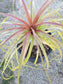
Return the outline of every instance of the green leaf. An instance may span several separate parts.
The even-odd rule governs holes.
[[[46,25],[41,25],[36,29],[43,30],[46,28]]]

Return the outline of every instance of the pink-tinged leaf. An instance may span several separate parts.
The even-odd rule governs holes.
[[[46,9],[54,0],[52,0],[48,3],[47,4],[48,0],[46,0],[46,1],[43,5],[42,10],[41,7],[35,18],[33,22],[33,24],[36,24],[38,20],[40,17],[40,16]],[[45,7],[44,8],[44,6],[45,6]]]
[[[30,35],[29,31],[26,35],[25,39],[23,43],[23,49],[22,50],[23,54],[22,52],[23,56],[22,60],[24,60],[28,47],[26,49],[27,42]]]
[[[2,27],[14,26],[14,25],[19,26],[23,26],[24,27],[26,26],[21,24],[15,23],[14,24],[10,24],[2,25]]]
[[[18,29],[22,30],[26,28],[16,27],[12,27],[14,28],[4,29],[6,30],[1,30],[0,33],[1,33],[14,30],[20,30]]]
[[[0,15],[4,15],[9,16],[16,19],[21,22],[25,24],[27,26],[29,26],[29,24],[23,20],[13,15],[5,13],[0,13]]]
[[[31,0],[31,22],[32,20],[32,1],[34,0]]]
[[[29,31],[26,35],[25,39],[23,43],[22,51],[20,57],[18,70],[18,75],[17,80],[17,84],[19,84],[19,81],[20,71],[22,67],[24,59],[25,59],[25,57],[28,47],[28,43],[27,42],[30,35]]]
[[[47,25],[46,24],[50,25],[54,25],[61,26],[63,27],[63,24],[58,23],[54,22],[43,22],[39,24],[38,23],[37,27],[41,25],[45,25],[43,24]]]
[[[28,12],[26,5],[24,1],[25,0],[22,0],[23,5],[25,10],[27,19],[30,24],[31,24],[31,19]]]
[[[33,22],[34,25],[38,19],[38,17],[43,7],[47,4],[48,0],[46,0],[44,4],[42,5],[37,14]]]
[[[39,30],[35,31],[43,34],[45,35],[49,35],[43,31]]]
[[[33,35],[37,44],[38,44],[37,40],[38,35],[36,34],[33,28],[31,28],[33,33]],[[41,31],[42,30],[37,30],[37,32],[39,32],[43,34],[47,34],[46,33]],[[40,45],[38,45],[38,46],[39,46]]]
[[[35,32],[33,28],[31,28],[32,31],[35,39],[36,41],[36,36]]]
[[[28,47],[29,46],[27,42],[30,35],[29,31],[25,36],[26,36],[24,42],[23,43],[22,52],[22,56],[21,54],[22,58],[22,63],[24,59],[27,51]]]
[[[9,37],[4,41],[2,42],[0,46],[1,46],[7,42],[9,40],[16,35],[20,33],[22,33],[26,30],[20,30],[16,32]]]

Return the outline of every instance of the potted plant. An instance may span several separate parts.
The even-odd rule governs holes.
[[[22,66],[26,65],[26,64],[28,61],[30,57],[32,50],[35,45],[36,49],[36,52],[34,51],[36,58],[34,63],[36,64],[39,56],[40,56],[42,64],[48,78],[50,84],[51,84],[51,82],[47,73],[47,69],[49,68],[49,61],[47,55],[47,53],[45,49],[46,49],[45,46],[48,48],[53,50],[54,52],[57,49],[60,53],[60,57],[61,55],[60,59],[62,59],[62,55],[61,46],[63,46],[63,44],[54,37],[53,37],[51,33],[51,35],[47,32],[52,32],[56,27],[57,31],[57,32],[61,37],[62,39],[62,32],[60,31],[63,31],[62,17],[61,17],[59,13],[58,14],[59,9],[55,9],[53,12],[49,12],[45,14],[45,11],[48,7],[54,0],[46,0],[42,6],[40,8],[36,14],[33,8],[33,0],[31,0],[29,5],[30,9],[27,9],[26,5],[24,0],[21,0],[26,14],[25,15],[24,17],[26,17],[27,21],[26,21],[22,19],[17,17],[17,16],[5,13],[0,13],[0,15],[4,15],[9,16],[5,18],[1,24],[1,27],[4,27],[11,26],[12,28],[4,29],[2,30],[1,28],[0,32],[0,36],[1,38],[4,33],[4,35],[8,35],[8,31],[9,32],[12,32],[10,33],[9,34],[10,36],[2,42],[0,43],[0,47],[2,47],[5,43],[11,39],[12,39],[11,42],[11,44],[8,49],[5,55],[3,60],[5,60],[2,73],[3,75],[5,71],[8,66],[12,71],[16,71],[14,70],[18,69],[17,82],[17,84],[19,84],[19,81],[20,71],[22,68]],[[18,63],[18,64],[19,65],[14,68],[11,66],[9,66],[9,63],[12,61],[10,60],[14,57],[15,57]],[[16,20],[16,22],[11,22],[10,20],[10,23],[6,25],[2,25],[9,17],[10,17]],[[21,54],[19,58],[18,58],[15,56],[14,55],[16,54],[17,50],[19,50],[21,47]],[[42,56],[43,54],[46,61],[46,65],[45,64]],[[13,26],[15,25],[17,27],[12,27]],[[49,29],[53,28],[52,29],[52,30]],[[19,46],[16,45],[20,44],[19,45]],[[56,14],[57,16],[54,15]],[[45,66],[47,65],[47,67]],[[59,19],[60,18],[62,19]]]

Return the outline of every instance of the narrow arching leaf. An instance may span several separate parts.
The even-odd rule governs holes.
[[[57,31],[60,36],[62,40],[62,44],[63,42],[63,36],[62,32],[58,31]]]
[[[29,50],[26,58],[23,63],[24,64],[26,64],[28,61],[30,57],[33,46],[34,42],[34,38],[32,36],[32,39]]]
[[[49,63],[47,55],[42,43],[38,36],[36,34],[34,30],[32,28],[32,31],[34,35],[35,39],[37,36],[37,42],[38,42],[41,49],[42,50],[45,57],[45,59],[47,63],[47,70],[49,67]]]
[[[0,46],[4,44],[10,39],[19,33],[23,33],[25,31],[20,30],[18,31],[17,32],[13,34],[0,44]]]
[[[44,21],[50,17],[52,18],[52,16],[53,16],[61,9],[59,8],[57,9],[56,9],[52,12],[51,13],[47,13],[46,15],[41,17],[41,21]]]
[[[45,11],[46,8],[55,0],[52,0],[49,3],[47,3],[48,0],[47,0],[45,4],[46,4],[45,7],[43,7],[39,13],[35,18],[33,22],[35,24],[38,20],[41,14]],[[47,4],[46,3],[47,3]]]
[[[34,21],[33,22],[33,23],[37,21],[39,17],[39,15],[43,7],[47,4],[48,0],[46,0],[44,4],[42,5],[37,14],[35,17]]]
[[[17,80],[17,84],[19,84],[19,81],[20,71],[22,68],[23,62],[25,58],[26,53],[29,45],[29,42],[27,45],[27,41],[29,37],[30,33],[28,33],[25,38],[24,43],[23,41],[23,46],[22,51],[20,57],[18,70],[18,75]]]
[[[17,42],[21,39],[22,39],[23,36],[21,36],[18,40],[18,41],[16,41],[14,40],[14,43],[13,44],[11,44],[11,47],[9,47],[8,51],[6,52],[4,60],[5,60],[5,64],[4,63],[3,72],[2,73],[4,73],[5,70],[5,71],[11,59],[11,60],[17,49],[18,50],[18,48],[12,53],[12,51],[11,50],[13,50],[15,48],[14,46],[16,45]],[[19,46],[19,49],[21,45]],[[12,53],[12,54],[11,53]],[[10,56],[10,57],[9,57]]]
[[[26,6],[24,0],[22,0],[23,5],[25,10],[27,19],[30,24],[31,24],[31,18],[30,17]]]
[[[14,15],[15,15],[14,10],[14,4],[15,0],[13,0],[12,6],[13,14]]]
[[[54,25],[63,27],[63,24],[58,23],[54,22],[43,22],[37,25],[37,26],[41,25],[45,25],[43,24],[48,25],[46,24],[50,25]]]
[[[1,26],[0,27],[2,27],[4,21],[5,22],[9,17],[7,17],[1,22],[1,24],[0,24]],[[2,29],[0,28],[0,29]]]
[[[38,58],[39,54],[39,50],[37,50],[36,58],[34,62],[35,66],[36,65]]]
[[[13,15],[5,13],[0,13],[0,15],[6,15],[16,19],[21,22],[27,25],[28,26],[27,22],[26,22],[23,20]]]

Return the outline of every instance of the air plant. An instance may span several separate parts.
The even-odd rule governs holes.
[[[22,66],[25,66],[29,59],[31,54],[32,49],[35,43],[37,47],[37,57],[35,61],[36,63],[38,59],[38,55],[40,52],[40,57],[45,71],[50,83],[51,83],[51,82],[47,73],[47,69],[49,68],[49,61],[47,56],[47,52],[46,54],[43,44],[47,44],[54,52],[57,49],[60,53],[60,57],[61,55],[60,59],[62,59],[62,55],[61,46],[63,46],[63,44],[54,37],[53,36],[48,34],[48,32],[53,32],[51,31],[55,29],[57,29],[57,32],[60,36],[62,39],[62,33],[59,32],[63,31],[62,17],[60,15],[58,11],[60,10],[59,8],[54,10],[55,11],[51,12],[48,9],[47,11],[49,12],[45,13],[47,8],[48,8],[48,6],[55,0],[46,0],[40,8],[36,14],[35,11],[33,7],[33,3],[34,1],[32,0],[30,1],[29,8],[27,8],[24,0],[21,0],[26,14],[25,15],[24,17],[26,17],[27,21],[24,20],[14,15],[9,14],[5,13],[0,13],[0,15],[4,15],[9,16],[5,18],[1,24],[1,27],[4,27],[7,29],[3,29],[1,28],[0,33],[0,37],[2,37],[2,35],[9,35],[7,39],[6,39],[2,42],[0,43],[0,47],[4,46],[4,45],[7,41],[11,40],[11,44],[8,48],[8,50],[7,50],[3,60],[5,60],[2,74],[4,73],[7,67],[9,67],[12,71],[16,71],[14,70],[18,69],[17,82],[17,84],[19,84],[19,81],[20,71],[22,68]],[[15,57],[18,63],[18,66],[15,66],[15,68],[12,67],[8,64],[10,63],[12,58],[13,58],[17,51],[20,47],[22,47],[21,54],[19,58],[16,55]],[[3,25],[9,17],[10,17],[16,20],[15,22],[11,22],[6,25]],[[46,65],[45,64],[43,59],[41,55],[41,49],[43,53],[46,61]],[[23,43],[21,44],[17,47],[16,46],[19,42]],[[48,30],[50,31],[45,31],[45,29],[50,29]],[[28,52],[27,56],[26,56],[27,50],[28,50]],[[17,27],[12,27],[12,26],[16,26]],[[11,28],[8,27],[11,26]],[[52,30],[50,30],[51,29],[52,27]],[[29,51],[28,48],[29,46]],[[26,57],[25,59],[25,55]],[[59,60],[58,58],[57,60]],[[47,68],[46,66],[47,65]]]

